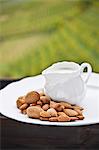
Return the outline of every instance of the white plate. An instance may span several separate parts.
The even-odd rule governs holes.
[[[76,126],[92,124],[99,123],[99,74],[93,73],[92,74],[89,80],[87,88],[87,92],[86,95],[81,104],[82,107],[84,107],[84,114],[85,118],[86,119],[73,122],[55,122],[41,121],[37,119],[32,119],[27,117],[27,115],[25,115],[21,114],[19,110],[17,109],[16,104],[16,100],[19,96],[23,95],[32,90],[35,90],[42,89],[44,86],[45,81],[43,76],[41,75],[40,75],[33,77],[26,78],[16,82],[12,83],[0,91],[0,110],[1,114],[2,114],[7,117],[23,122],[35,124],[48,125],[66,126]]]

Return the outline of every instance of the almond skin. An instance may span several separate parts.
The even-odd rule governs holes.
[[[69,109],[64,109],[64,113],[69,116],[71,117],[79,115],[78,114],[75,110]]]
[[[35,105],[40,108],[41,108],[41,105]]]
[[[43,109],[37,106],[30,106],[32,107],[28,107],[27,110],[27,114],[29,117],[36,118],[40,118],[40,112],[44,110]]]
[[[53,122],[57,122],[58,121],[58,117],[52,117],[48,119],[50,120],[49,121]]]
[[[50,119],[46,117],[47,118],[43,117],[40,117],[40,120],[44,121],[48,121]]]
[[[22,96],[18,98],[16,102],[17,108],[20,108],[22,104],[23,105],[25,102],[25,100],[23,96]]]
[[[58,112],[58,115],[65,115],[65,116],[67,115],[63,112]]]
[[[52,117],[57,117],[57,111],[53,108],[48,109],[47,111],[51,116]]]
[[[43,105],[41,100],[39,100],[38,99],[37,104],[42,106]]]
[[[70,121],[74,121],[79,119],[76,117],[70,117]]]
[[[84,116],[82,115],[80,115],[76,117],[80,120],[83,120],[84,118]]]
[[[40,98],[40,97],[39,93],[35,91],[32,91],[28,93],[27,94],[25,97],[25,102],[29,104],[31,104],[37,102]]]
[[[63,115],[59,115],[61,116],[58,116],[58,120],[59,122],[63,122],[70,121],[70,120],[69,116],[65,115],[67,116]]]
[[[73,109],[77,109],[82,110],[84,109],[80,106],[77,106],[76,105],[72,106]]]
[[[49,109],[49,104],[44,104],[42,107],[43,110],[46,111]]]
[[[64,107],[65,106],[63,106],[59,103],[58,103],[51,101],[50,102],[50,108],[53,108],[57,110],[58,111],[63,111]]]
[[[25,115],[27,114],[27,110],[25,109],[20,111],[22,112],[21,113]]]
[[[66,102],[60,102],[60,104],[66,108],[72,108],[71,104]]]
[[[28,106],[28,104],[27,103],[23,103],[25,104],[21,105],[19,109],[22,110],[26,109]]]
[[[65,106],[61,106],[61,104],[58,105],[57,103],[55,109],[59,112],[63,111],[64,107]]]
[[[55,109],[57,103],[53,101],[50,101],[50,108],[54,108]]]
[[[77,115],[82,115],[82,113],[80,109],[76,108],[73,109],[79,114]]]
[[[51,100],[50,97],[46,96],[41,96],[40,99],[43,103],[44,104],[48,104],[50,101]]]
[[[70,121],[70,117],[68,116],[63,112],[58,112],[59,118],[58,116],[58,121],[62,122],[63,121]]]
[[[40,112],[40,117],[42,117],[46,118],[47,116],[47,118],[51,117],[50,113],[47,112],[43,110],[43,111]]]
[[[41,98],[41,96],[45,96],[44,92],[42,91],[39,92]]]
[[[37,105],[35,101],[34,103],[30,104],[30,106],[36,106]]]

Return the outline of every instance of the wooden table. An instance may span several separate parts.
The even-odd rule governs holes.
[[[23,123],[7,118],[2,115],[0,115],[1,143],[1,150],[5,149],[8,150],[40,150],[38,149],[43,150],[72,150],[77,149],[82,150],[87,149],[92,150],[99,149],[99,124],[84,126],[73,127],[69,127],[49,126],[35,125],[31,124]],[[8,84],[16,80],[0,80],[0,88],[2,88]]]

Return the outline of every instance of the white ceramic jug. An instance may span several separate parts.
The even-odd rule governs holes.
[[[78,63],[63,61],[65,62],[59,62],[54,64],[42,72],[45,78],[45,85],[44,90],[46,94],[46,95],[50,96],[53,100],[59,101],[63,101],[70,102],[72,104],[79,104],[82,99],[83,99],[86,92],[86,84],[90,75],[92,71],[90,64],[86,63],[80,64],[82,65],[76,64]],[[87,68],[87,72],[83,79],[82,75],[85,68]]]

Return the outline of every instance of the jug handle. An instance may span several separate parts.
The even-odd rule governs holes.
[[[87,68],[87,73],[85,77],[84,75],[84,79],[83,79],[85,83],[87,83],[92,71],[92,68],[90,64],[88,63],[82,63],[81,66],[80,70],[81,74],[82,74],[85,68]]]

